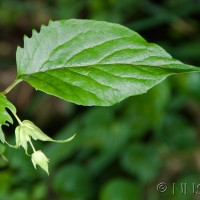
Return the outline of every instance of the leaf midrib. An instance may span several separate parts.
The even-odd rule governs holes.
[[[133,63],[96,63],[98,64],[84,65],[76,65],[72,66],[72,65],[64,67],[60,67],[52,69],[46,69],[41,71],[33,72],[35,73],[19,74],[19,75],[17,79],[23,78],[24,77],[33,75],[39,73],[44,73],[46,72],[55,70],[60,69],[80,67],[80,68],[83,67],[83,68],[90,67],[109,66],[118,65],[130,65],[132,67],[136,67],[140,70],[145,72],[146,73],[151,73],[147,70],[144,70],[145,67],[150,68],[150,67],[155,68],[153,67],[163,70],[163,72],[167,74],[168,72],[169,71],[174,71],[172,70],[179,71],[175,66],[179,66],[183,64],[179,63],[181,64],[167,64],[158,66],[154,65],[143,65],[141,64],[137,65]],[[192,68],[191,70],[187,69],[185,71],[187,72],[192,71],[196,72],[200,71],[200,68],[190,65],[186,65],[189,66]],[[173,69],[172,67],[168,68],[166,67],[174,65]],[[171,72],[171,74],[177,73],[175,72]],[[183,71],[183,69],[180,68],[181,71]],[[141,66],[142,68],[142,69],[140,68]],[[196,70],[194,70],[195,67]],[[167,70],[167,73],[166,72]]]

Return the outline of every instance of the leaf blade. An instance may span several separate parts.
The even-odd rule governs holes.
[[[0,140],[3,144],[5,142],[5,138],[4,134],[2,130],[2,125],[9,125],[8,122],[11,123],[13,123],[12,117],[9,114],[6,109],[7,107],[10,111],[11,110],[12,113],[16,113],[16,109],[14,105],[8,101],[5,95],[1,93],[0,94],[0,114],[1,112],[0,121]]]
[[[160,47],[157,45],[146,42],[140,35],[133,31],[120,25],[89,20],[66,20],[64,21],[50,22],[48,26],[42,26],[40,33],[34,31],[32,38],[25,38],[24,49],[18,47],[17,55],[18,76],[30,84],[37,89],[75,103],[83,105],[96,105],[107,106],[121,101],[130,96],[144,93],[149,89],[163,80],[170,75],[183,72],[200,71],[199,68],[184,64],[179,61],[174,59]]]

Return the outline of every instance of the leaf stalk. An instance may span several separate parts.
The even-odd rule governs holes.
[[[21,79],[16,79],[9,87],[5,89],[2,93],[5,95],[11,91],[14,87],[22,81]]]

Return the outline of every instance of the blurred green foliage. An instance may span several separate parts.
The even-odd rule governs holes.
[[[0,200],[41,200],[45,199],[52,200],[130,200],[134,199],[163,200],[185,200],[198,199],[199,197],[192,192],[192,184],[200,185],[200,150],[199,146],[200,122],[200,75],[195,73],[171,77],[142,96],[132,97],[112,107],[86,107],[76,106],[41,93],[35,93],[27,85],[22,85],[11,93],[9,97],[19,110],[22,119],[28,118],[40,125],[46,133],[55,138],[65,138],[75,133],[78,133],[72,142],[65,144],[54,144],[42,143],[36,144],[38,149],[42,149],[50,159],[50,176],[48,177],[41,170],[35,171],[28,157],[24,155],[23,149],[15,150],[0,145],[0,154],[4,153],[8,162],[0,156]],[[175,57],[187,63],[200,66],[200,53],[199,49],[200,43],[200,0],[164,0],[160,1],[140,0],[50,0],[46,1],[42,0],[2,0],[0,4],[0,88],[6,87],[4,81],[10,83],[15,71],[15,51],[17,45],[21,45],[24,33],[30,36],[32,27],[38,29],[42,23],[47,23],[49,19],[88,18],[120,23],[137,31],[144,37],[150,41],[159,44]],[[161,182],[165,182],[168,186],[167,191],[162,193],[157,190],[157,185]],[[13,128],[5,128],[8,138],[12,143]],[[181,183],[187,183],[188,189],[187,194],[181,194]],[[175,195],[173,193],[173,183],[176,183]],[[199,188],[194,188],[199,192]]]

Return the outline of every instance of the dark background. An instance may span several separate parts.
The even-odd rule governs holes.
[[[6,147],[5,155],[10,162],[6,162],[0,158],[0,200],[97,200],[132,200],[136,199],[159,200],[183,200],[200,199],[200,196],[193,193],[200,192],[200,153],[200,75],[196,73],[190,73],[171,77],[152,89],[145,95],[129,98],[120,103],[110,107],[82,107],[36,91],[24,82],[8,93],[8,99],[17,107],[19,118],[32,120],[36,124],[47,134],[54,138],[63,139],[75,133],[78,133],[72,142],[65,144],[56,144],[35,142],[37,149],[42,149],[50,160],[50,176],[46,175],[39,167],[37,172],[33,167],[29,157],[25,155],[23,149],[17,150]],[[200,66],[200,0],[194,0],[78,0],[42,0],[0,0],[0,91],[4,90],[16,78],[16,66],[15,57],[16,47],[23,44],[24,33],[30,37],[33,28],[39,31],[41,25],[48,23],[49,19],[53,20],[74,18],[103,20],[122,24],[136,31],[149,41],[160,45],[174,57],[188,64]],[[14,126],[3,127],[9,141],[14,143],[14,129],[17,124],[15,121]],[[157,185],[164,181],[168,187],[164,193],[157,191]],[[181,184],[187,183],[187,191],[182,191]],[[4,147],[0,143],[0,150],[3,151]],[[175,185],[175,194],[171,194]]]

